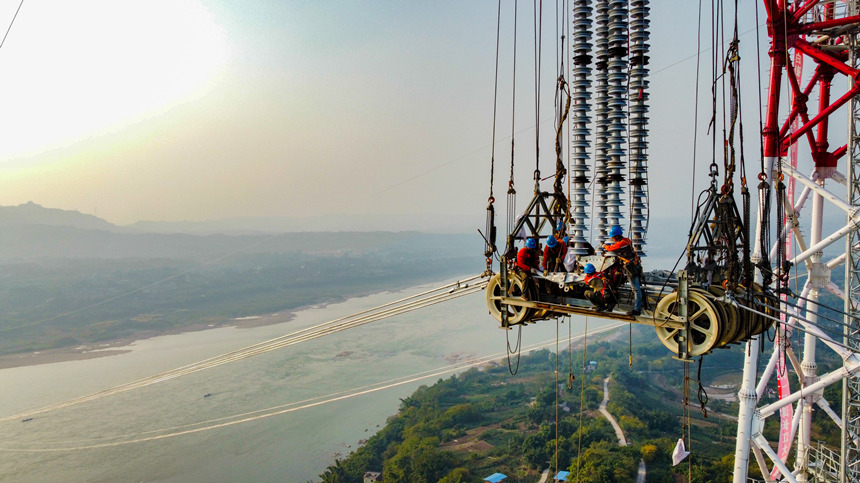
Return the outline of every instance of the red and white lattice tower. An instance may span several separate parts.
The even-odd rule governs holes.
[[[795,198],[793,186],[785,202],[786,218],[784,228],[791,231],[798,252],[788,256],[795,270],[804,269],[809,274],[795,306],[783,303],[783,311],[795,314],[785,319],[763,373],[757,371],[762,336],[753,337],[747,344],[742,385],[733,482],[745,483],[751,454],[768,480],[860,482],[860,381],[860,318],[860,238],[857,233],[860,221],[860,65],[857,36],[860,32],[860,21],[855,0],[844,2],[809,0],[764,0],[770,44],[770,72],[765,122],[762,137],[766,182],[775,187],[781,176],[788,187],[795,181],[802,190]],[[824,289],[844,299],[844,330],[840,337],[819,329],[819,295]],[[828,448],[811,440],[813,411],[824,411],[842,430],[842,448]],[[780,398],[772,404],[759,404],[772,376],[783,374],[786,367],[796,378],[795,392],[789,390],[787,377],[779,378]],[[819,374],[815,354],[818,348],[833,350],[843,362],[842,366],[826,374]],[[780,439],[776,452],[763,434],[765,418],[781,412]],[[835,384],[843,385],[842,415],[837,414],[823,395],[825,387]],[[789,156],[791,148],[807,154],[812,161],[811,171],[802,172]],[[801,347],[786,344],[785,328],[795,327],[805,332]],[[844,263],[846,291],[831,280],[831,272]],[[753,263],[764,259],[760,240],[768,238],[758,225]],[[824,220],[841,219],[845,225],[830,234],[824,232]],[[796,216],[811,198],[811,214],[808,220]],[[832,129],[830,119],[834,116],[833,128],[848,114],[848,129]],[[826,258],[824,250],[839,246],[838,255]],[[792,451],[796,459],[792,469],[785,462]],[[810,76],[800,74],[807,67],[813,67]],[[763,216],[762,199],[758,214]]]

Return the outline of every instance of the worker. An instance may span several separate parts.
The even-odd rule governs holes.
[[[558,221],[555,228],[554,235],[559,241],[566,235],[566,231],[564,222],[562,221]]]
[[[627,315],[640,315],[643,307],[643,298],[641,288],[641,282],[642,268],[640,259],[634,248],[630,239],[624,237],[622,228],[616,224],[610,230],[609,234],[614,243],[604,245],[604,250],[615,252],[622,262],[634,293],[634,306],[633,310],[628,312]]]
[[[522,271],[529,272],[539,267],[539,254],[537,250],[537,243],[534,237],[528,238],[524,247],[520,249],[517,255],[517,265]]]
[[[565,271],[563,261],[567,251],[567,246],[563,243],[559,243],[555,236],[551,235],[547,238],[547,242],[543,254],[543,263],[542,267],[545,272],[561,272]]]
[[[585,277],[584,281],[588,286],[584,295],[595,307],[598,312],[612,311],[616,303],[615,291],[607,278],[603,272],[597,272],[593,264],[587,263],[584,268]]]

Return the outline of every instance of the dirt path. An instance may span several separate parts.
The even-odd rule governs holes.
[[[619,446],[627,446],[627,441],[625,436],[617,421],[606,408],[609,400],[609,396],[608,385],[610,378],[608,375],[603,382],[603,399],[599,407],[599,412],[604,415],[613,427],[617,437]],[[646,466],[644,460],[640,460],[636,481],[638,483],[644,483],[646,476]]]
[[[603,400],[599,406],[599,410],[607,419],[613,427],[614,430],[618,439],[618,444],[625,447],[627,444],[626,438],[622,430],[616,420],[606,408],[609,400],[609,396],[608,385],[610,378],[608,375],[603,382]]]

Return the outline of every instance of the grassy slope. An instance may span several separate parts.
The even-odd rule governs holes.
[[[730,480],[735,441],[737,404],[712,399],[707,405],[707,418],[700,409],[697,397],[697,364],[690,364],[689,420],[685,416],[683,397],[684,363],[674,360],[647,327],[634,329],[632,367],[628,363],[629,347],[626,338],[589,345],[585,359],[597,361],[597,370],[582,373],[583,350],[573,351],[575,382],[566,388],[568,356],[563,352],[559,369],[560,390],[556,401],[556,356],[545,350],[523,357],[518,374],[511,376],[505,362],[461,374],[420,389],[403,401],[400,412],[390,418],[387,426],[349,457],[328,468],[321,478],[325,481],[358,482],[363,471],[385,471],[386,481],[480,481],[489,474],[500,472],[527,482],[539,481],[541,470],[548,467],[563,469],[580,472],[580,481],[630,481],[641,458],[647,462],[649,481],[671,481],[674,472],[698,482]],[[738,346],[705,356],[701,374],[705,387],[740,370],[744,351]],[[602,380],[611,375],[609,411],[617,418],[632,446],[619,448],[609,423],[595,410],[602,396]],[[692,458],[675,468],[671,466],[671,450],[688,427],[692,436]],[[817,419],[815,438],[831,438],[836,431]],[[556,440],[556,403],[569,403],[572,412],[559,411]],[[422,461],[432,456],[437,465],[422,465]],[[751,466],[750,476],[756,476],[758,469]]]

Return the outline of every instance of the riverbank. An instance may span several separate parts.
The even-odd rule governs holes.
[[[482,292],[294,345],[119,393],[113,388],[259,344],[287,334],[365,311],[443,285],[439,281],[397,292],[380,293],[297,313],[289,324],[243,329],[227,327],[137,341],[126,355],[65,363],[0,370],[0,382],[9,394],[0,401],[0,415],[12,416],[51,406],[63,406],[39,414],[24,424],[19,417],[0,424],[5,439],[0,466],[0,481],[21,482],[154,481],[175,482],[238,481],[281,482],[287,474],[291,481],[315,481],[340,452],[342,457],[380,429],[417,388],[467,368],[450,361],[485,358],[505,364],[508,332],[497,329],[498,323],[488,315]],[[549,322],[522,328],[523,352],[534,347],[555,347],[557,324]],[[589,323],[589,342],[610,321],[598,320]],[[575,317],[571,322],[574,336],[582,334],[583,321]],[[226,322],[230,325],[264,323],[257,318]],[[62,404],[91,395],[99,396],[76,404]]]
[[[220,328],[231,327],[242,329],[249,329],[289,322],[295,318],[295,313],[301,310],[324,307],[328,304],[315,304],[292,311],[256,316],[250,316],[230,319],[204,324],[198,324],[186,326],[179,329],[160,331],[142,331],[132,336],[93,344],[21,353],[0,355],[0,370],[10,368],[86,360],[123,354],[132,351],[128,347],[139,341],[167,335],[176,335]]]
[[[427,283],[417,280],[414,285],[400,290],[383,289],[377,290],[359,290],[353,293],[321,297],[316,302],[273,313],[230,318],[209,317],[205,322],[194,323],[166,330],[140,330],[128,336],[92,343],[27,352],[18,352],[0,355],[0,370],[17,367],[93,359],[126,353],[130,351],[127,347],[138,341],[161,336],[182,334],[227,327],[235,327],[241,329],[247,329],[268,326],[292,321],[298,312],[315,309],[323,309],[331,305],[343,303],[349,300],[377,295],[403,293]],[[457,278],[448,279],[450,283],[469,276],[463,275]],[[436,282],[443,285],[447,282]]]

